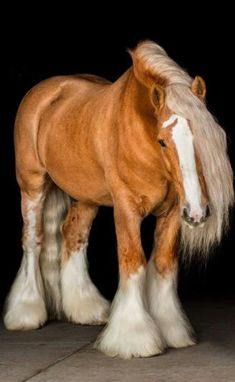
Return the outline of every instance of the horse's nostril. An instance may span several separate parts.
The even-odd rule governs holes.
[[[208,204],[206,207],[205,216],[205,218],[208,218],[210,215],[210,208]]]
[[[185,218],[189,217],[188,216],[187,208],[183,208],[183,217]]]

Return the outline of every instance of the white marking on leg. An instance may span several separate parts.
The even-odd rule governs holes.
[[[150,260],[148,266],[147,279],[148,302],[151,315],[159,326],[159,327],[168,346],[177,348],[189,346],[195,344],[195,340],[193,334],[193,330],[181,306],[177,293],[177,269],[175,268],[172,272],[162,277],[156,270],[153,260]]]
[[[40,197],[38,197],[37,200],[31,201],[29,200],[27,203],[27,218],[28,222],[27,229],[27,234],[26,239],[24,244],[27,249],[28,253],[34,251],[37,246],[36,227],[36,213],[35,209],[37,208],[38,204],[40,201]]]
[[[100,293],[91,280],[87,268],[87,260],[86,253],[87,245],[83,245],[80,250],[71,253],[66,263],[62,265],[61,276],[62,298],[63,309],[68,319],[76,323],[87,324],[101,324],[107,321],[109,313],[109,303]]]
[[[28,201],[26,217],[28,221],[26,236],[26,239],[24,245],[25,250],[23,256],[21,266],[18,272],[7,299],[6,309],[6,313],[4,317],[4,322],[7,328],[13,330],[23,330],[34,329],[40,326],[45,322],[47,315],[44,299],[44,292],[39,265],[39,260],[40,248],[37,243],[36,230],[36,213],[35,209],[40,199],[39,197],[36,201]]]
[[[127,278],[122,278],[112,306],[111,314],[108,324],[97,341],[95,346],[108,355],[113,356],[119,356],[123,358],[140,357],[145,357],[161,353],[164,347],[160,336],[157,327],[148,313],[144,304],[144,296],[145,278],[146,272],[143,266],[141,266],[136,274],[134,274]]]

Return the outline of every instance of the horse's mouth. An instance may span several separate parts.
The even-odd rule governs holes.
[[[199,228],[203,228],[205,224],[205,222],[202,222],[198,224],[192,223],[186,222],[188,221],[183,220],[183,222],[188,228],[192,229]]]

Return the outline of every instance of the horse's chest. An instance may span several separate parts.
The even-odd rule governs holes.
[[[138,205],[141,213],[142,215],[146,215],[149,213],[158,206],[164,203],[167,197],[168,193],[168,185],[166,181],[163,181],[159,179],[157,181],[153,181],[152,183],[145,181],[146,182],[141,182],[141,184],[130,185],[130,187],[135,195],[138,195],[136,199]]]

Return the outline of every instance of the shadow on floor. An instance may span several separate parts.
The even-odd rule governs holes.
[[[61,322],[51,322],[39,330],[27,332],[9,332],[1,324],[0,333],[1,342],[0,347],[0,380],[6,382],[18,382],[26,381],[35,382],[64,381],[68,382],[115,381],[129,382],[133,381],[164,382],[200,381],[207,382],[223,381],[230,382],[235,381],[235,301],[218,302],[212,301],[195,301],[185,304],[185,308],[198,334],[199,341],[198,345],[183,349],[170,349],[161,356],[144,359],[125,360],[107,357],[101,353],[93,349],[93,343],[97,335],[102,328],[97,326],[82,326]]]

